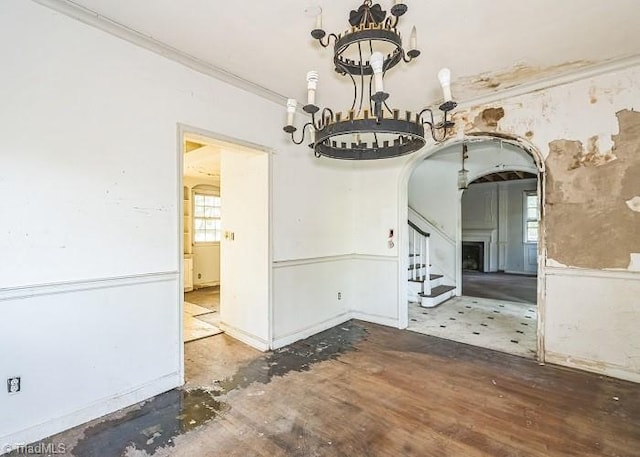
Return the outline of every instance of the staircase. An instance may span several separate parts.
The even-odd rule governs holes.
[[[408,220],[409,231],[409,300],[419,302],[421,306],[429,308],[437,306],[455,295],[455,286],[446,285],[442,284],[443,280],[443,275],[435,274],[431,273],[431,267],[429,252],[429,233],[425,232],[412,222]]]

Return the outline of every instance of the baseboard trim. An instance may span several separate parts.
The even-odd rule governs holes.
[[[351,315],[353,319],[355,319],[377,324],[397,328],[401,328],[398,318],[391,318],[391,317],[372,314],[356,311],[352,311]]]
[[[220,286],[220,281],[212,281],[207,283],[203,283],[195,284],[194,282],[193,290],[196,290],[204,288]]]
[[[179,278],[179,272],[175,271],[158,272],[124,276],[62,282],[34,285],[3,288],[0,288],[0,301],[29,298],[46,295],[51,295],[110,288],[169,281],[177,281]]]
[[[14,447],[19,444],[33,443],[90,421],[121,409],[135,404],[180,386],[181,382],[180,373],[175,372],[111,397],[105,398],[81,409],[47,421],[29,428],[0,437],[0,454],[8,452],[10,447]]]
[[[269,346],[266,340],[244,331],[235,327],[222,322],[218,323],[218,327],[231,337],[248,345],[260,351],[264,352],[269,350]]]
[[[507,274],[525,276],[536,276],[536,272],[517,271],[515,270],[504,270],[504,273]]]
[[[283,336],[276,337],[271,345],[271,349],[278,349],[321,332],[348,321],[352,318],[351,313],[343,313],[339,315],[321,322],[293,332]]]
[[[545,362],[590,372],[620,379],[637,383],[640,383],[640,372],[631,371],[626,367],[621,366],[604,362],[590,360],[546,350],[545,353]]]

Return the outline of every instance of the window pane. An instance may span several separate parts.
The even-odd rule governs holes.
[[[534,208],[529,207],[528,209],[527,207],[527,219],[530,220],[537,220],[537,208],[533,207]]]
[[[527,222],[527,241],[530,242],[537,242],[538,238],[538,222],[536,221],[530,221],[532,222]]]
[[[195,233],[195,241],[198,242],[202,242],[206,241],[206,235],[204,230],[196,230]]]
[[[219,241],[221,236],[220,231],[220,219],[221,211],[220,206],[221,200],[219,196],[202,194],[196,194],[194,198],[194,241],[199,242],[206,242]]]
[[[527,207],[530,208],[537,208],[537,204],[538,198],[537,200],[537,195],[528,195],[527,198]]]

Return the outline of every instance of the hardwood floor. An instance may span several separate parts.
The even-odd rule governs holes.
[[[563,456],[636,456],[640,455],[640,385],[553,366],[539,366],[535,361],[397,329],[353,321],[273,353],[258,353],[223,335],[190,343],[186,348],[188,386],[201,388],[190,392],[172,391],[141,406],[56,437],[55,441],[68,439],[68,448],[76,457],[123,455],[192,456],[434,456],[468,457]],[[149,430],[156,432],[148,441]]]
[[[468,296],[535,304],[537,303],[537,279],[535,276],[501,273],[484,273],[464,270],[462,274],[462,294]]]

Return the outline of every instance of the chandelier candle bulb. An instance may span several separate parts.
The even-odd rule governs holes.
[[[452,101],[451,85],[450,87],[451,75],[449,68],[444,68],[439,71],[438,76],[442,89],[444,98],[444,102]]]
[[[294,118],[297,106],[297,101],[294,99],[288,99],[287,104],[287,125],[292,126],[294,125]]]
[[[383,74],[384,56],[379,52],[374,52],[370,58],[370,64],[372,68],[374,75],[374,80],[376,94],[378,92],[384,92]]]
[[[315,29],[318,30],[322,30],[322,25],[323,21],[322,16],[322,12],[320,12],[316,17],[316,24]]]
[[[416,50],[417,48],[417,30],[415,26],[413,26],[410,36],[410,45],[409,49],[412,50]]]
[[[307,85],[308,93],[308,105],[315,105],[315,98],[319,76],[318,71],[308,71],[307,76],[308,87]]]

